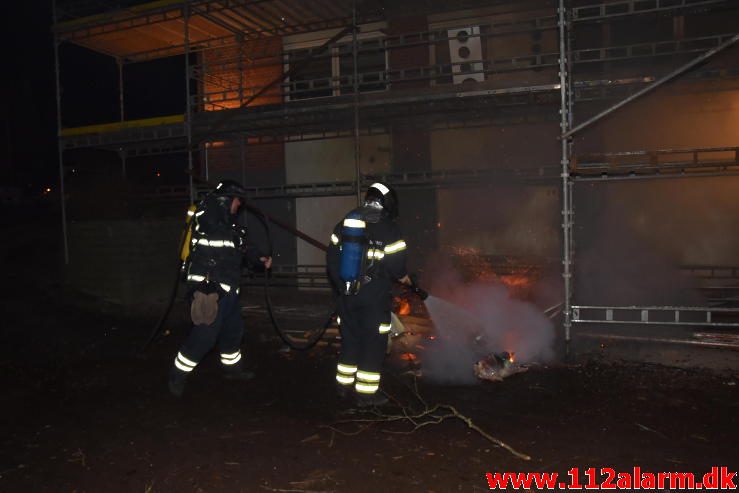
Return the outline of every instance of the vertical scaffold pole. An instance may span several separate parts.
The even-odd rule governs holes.
[[[358,30],[357,19],[356,0],[353,3],[353,8],[352,13],[353,17],[352,42],[353,72],[352,78],[353,84],[353,103],[354,125],[354,160],[355,168],[357,205],[361,205],[362,201],[362,193],[361,189],[362,181],[360,157],[359,124],[359,108],[358,101],[359,95],[358,72],[358,55],[357,34]]]
[[[573,41],[574,37],[573,28],[574,24],[572,20],[572,9],[570,9],[565,12],[565,23],[567,27],[565,32],[566,54],[566,63],[567,73],[566,71],[567,82],[568,128],[572,128],[574,119],[574,98],[573,65],[571,62],[573,59]],[[572,140],[570,140],[570,156],[572,156]]]
[[[116,59],[118,70],[118,76],[119,98],[119,105],[120,121],[123,122],[125,118],[124,107],[124,93],[123,70],[123,62],[121,58]]]
[[[192,120],[193,113],[192,110],[191,93],[190,89],[191,85],[190,47],[189,36],[189,22],[190,12],[188,4],[183,6],[184,33],[185,78],[186,104],[186,131],[188,162],[188,175],[189,185],[190,203],[195,203],[195,193],[193,175],[193,169]]]
[[[211,144],[210,142],[206,142],[203,147],[204,165],[205,169],[204,170],[204,176],[206,181],[210,181],[209,174],[209,157]]]
[[[66,208],[65,186],[63,156],[61,101],[59,46],[60,42],[56,31],[53,36],[55,67],[56,100],[57,112],[57,138],[58,152],[59,174],[59,187],[61,211],[64,261],[65,265],[69,265],[69,253]],[[56,0],[53,0],[52,5],[54,27],[57,23],[57,13]]]
[[[570,7],[565,13],[566,29],[566,54],[567,80],[568,128],[572,128],[574,121],[574,99],[573,56],[574,24],[572,20],[573,11]],[[569,255],[571,271],[574,267],[576,252],[576,245],[574,239],[574,218],[575,214],[574,203],[574,180],[570,179],[568,183],[570,192],[568,197],[570,202],[569,213],[569,234],[570,238],[569,245]],[[574,139],[568,139],[568,162],[571,163],[571,157],[574,151]],[[575,298],[574,281],[570,286],[570,300]]]
[[[244,43],[243,39],[239,38],[238,40],[239,46],[238,64],[239,76],[239,90],[238,94],[239,102],[239,106],[242,106],[244,102],[244,67],[243,63],[244,57]],[[205,70],[202,72],[206,73]]]
[[[566,351],[569,352],[570,333],[572,322],[571,318],[572,270],[571,242],[572,238],[571,232],[572,206],[569,168],[570,162],[570,147],[567,137],[560,140],[561,148],[562,208],[563,252],[564,311],[563,309]],[[560,120],[561,134],[565,135],[569,128],[569,104],[568,100],[569,90],[567,48],[566,38],[568,29],[566,18],[565,0],[559,0],[558,11],[559,43],[559,71],[561,103],[560,108]]]
[[[240,157],[241,171],[241,181],[244,186],[246,183],[247,176],[246,155],[246,143],[247,137],[247,135],[239,136]]]
[[[118,71],[119,100],[120,122],[124,122],[125,118],[124,105],[124,93],[123,70],[123,61],[119,56],[116,60]],[[125,149],[121,147],[119,150],[119,156],[121,160],[121,170],[123,178],[126,178],[127,172],[127,154]]]

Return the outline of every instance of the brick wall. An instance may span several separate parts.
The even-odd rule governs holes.
[[[208,174],[211,181],[217,181],[223,179],[230,179],[242,182],[247,185],[275,185],[284,183],[285,179],[284,152],[284,145],[281,143],[253,145],[244,141],[243,148],[238,139],[214,142],[207,150]],[[205,166],[205,158],[203,154],[201,165]]]
[[[427,45],[422,44],[418,46],[413,46],[406,48],[389,50],[388,57],[389,70],[410,69],[423,67],[429,65],[429,50]],[[388,28],[388,36],[400,35],[408,33],[421,32],[428,30],[428,23],[425,16],[418,16],[416,17],[406,17],[390,20]],[[428,87],[429,81],[409,81],[393,83],[391,89],[408,89],[420,87]]]
[[[282,37],[271,37],[243,43],[239,46],[206,51],[202,58],[205,80],[201,90],[208,99],[203,106],[207,112],[239,107],[282,74]],[[238,139],[213,143],[208,150],[208,169],[211,180],[229,179],[262,185],[283,183],[285,178],[284,165],[284,148],[281,143],[271,144],[250,145],[245,141],[242,159],[242,146]],[[252,102],[248,106],[256,106],[282,102],[282,92],[278,83]],[[233,89],[224,92],[224,85]]]
[[[431,253],[437,248],[438,238],[437,228],[438,216],[437,196],[435,190],[404,190],[399,193],[400,211],[399,222],[408,243],[410,251],[409,260],[409,268],[416,271],[423,266],[426,255]],[[394,125],[392,129],[393,154],[392,159],[392,172],[415,171],[431,170],[430,141],[430,135],[428,130],[413,128],[409,129],[400,125]]]
[[[264,88],[282,75],[282,37],[272,37],[244,43],[240,46],[206,52],[203,62],[207,74],[203,89],[206,95],[211,92],[210,102],[205,104],[204,108],[211,111],[239,107]],[[233,179],[249,186],[279,185],[286,182],[284,143],[251,145],[245,137],[242,145],[238,138],[215,143],[208,151],[208,167],[210,180]],[[295,238],[274,226],[271,231],[277,263],[295,263]],[[260,200],[257,205],[267,213],[294,225],[295,221],[294,200],[277,199],[273,200]],[[277,83],[262,95],[250,102],[249,106],[281,103],[283,99],[280,83]],[[259,222],[250,216],[249,222],[255,241],[265,249],[267,243]],[[240,82],[244,90],[229,91],[224,94],[215,94],[223,89],[218,85],[230,85],[238,89]]]
[[[432,190],[406,190],[399,193],[400,209],[399,222],[410,248],[409,265],[410,270],[418,270],[424,264],[424,256],[436,249],[437,239],[436,225],[437,215],[436,193]],[[431,170],[430,143],[430,135],[428,129],[410,128],[398,124],[392,126],[392,172]],[[419,68],[429,64],[429,46],[422,45],[389,51],[389,69],[394,70]],[[388,29],[389,35],[428,31],[428,23],[425,15],[391,20]],[[429,81],[411,81],[392,84],[391,90],[407,90],[413,88],[428,87]]]
[[[204,75],[204,83],[200,86],[204,97],[204,108],[207,112],[239,107],[282,74],[282,37],[271,37],[258,40],[246,42],[241,45],[206,51],[201,58]],[[282,92],[278,83],[268,91],[251,102],[250,106],[282,102]]]

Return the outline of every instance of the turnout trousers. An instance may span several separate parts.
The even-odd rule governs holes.
[[[386,351],[391,319],[389,295],[383,296],[365,297],[361,294],[354,296],[340,296],[338,300],[338,311],[340,319],[341,343],[341,352],[338,363],[336,379],[338,384],[348,388],[352,386],[359,394],[375,394],[379,388],[382,366]]]
[[[218,310],[216,318],[210,325],[193,325],[190,334],[180,349],[174,361],[174,370],[186,373],[190,373],[214,346],[218,345],[221,363],[226,371],[240,371],[242,357],[240,348],[244,330],[238,293],[230,293],[221,297],[218,303]]]

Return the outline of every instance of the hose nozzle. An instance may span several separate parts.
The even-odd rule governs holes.
[[[423,302],[429,297],[429,293],[417,286],[417,276],[414,274],[409,274],[410,283],[403,281],[401,282],[405,288],[409,290],[419,297]]]
[[[418,296],[421,300],[425,300],[428,298],[429,294],[424,290],[420,288],[414,284],[410,287],[411,291]]]
[[[418,296],[422,301],[427,299],[429,295],[426,291],[418,287],[417,280],[417,274],[410,274],[409,276],[412,283],[408,286],[411,291]]]

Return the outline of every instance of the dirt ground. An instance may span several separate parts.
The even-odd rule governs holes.
[[[244,351],[258,378],[247,383],[222,380],[216,359],[211,355],[194,374],[182,400],[171,397],[166,390],[167,369],[187,328],[180,316],[168,324],[176,333],[158,342],[144,356],[137,352],[156,317],[134,317],[120,308],[70,302],[51,285],[37,291],[16,286],[4,289],[0,300],[3,315],[0,426],[0,492],[117,491],[150,492],[253,492],[264,491],[319,492],[481,491],[487,489],[486,471],[566,471],[572,467],[610,467],[627,470],[640,465],[644,470],[705,472],[714,465],[739,466],[739,391],[732,373],[681,369],[645,364],[580,362],[539,367],[497,383],[458,387],[432,386],[420,379],[419,392],[428,403],[450,404],[481,429],[531,457],[527,462],[494,445],[459,419],[452,418],[414,430],[408,421],[375,423],[342,421],[377,419],[375,415],[358,413],[335,397],[332,383],[337,351],[329,345],[306,353],[280,352],[280,343],[262,336],[271,330],[265,320],[252,319]],[[392,370],[385,377],[386,390],[407,408],[421,409],[411,390],[412,381]],[[401,409],[393,404],[382,413],[396,416]]]
[[[389,416],[424,410],[412,391],[413,381],[396,369],[387,370],[382,385],[398,402],[383,410],[380,423],[369,423],[379,416],[358,412],[335,396],[333,382],[337,349],[331,345],[300,353],[281,351],[265,316],[254,315],[247,320],[246,359],[258,376],[251,382],[224,381],[213,353],[195,372],[181,400],[168,395],[166,375],[177,348],[188,328],[180,305],[166,326],[173,334],[158,340],[146,354],[139,351],[158,315],[159,307],[140,313],[62,292],[51,266],[38,261],[45,248],[40,244],[33,250],[4,252],[5,283],[0,284],[0,390],[0,492],[442,492],[487,490],[485,472],[518,471],[566,471],[573,467],[612,467],[618,470],[683,471],[706,472],[712,466],[739,467],[739,395],[737,371],[714,371],[588,359],[537,367],[499,383],[484,382],[470,386],[438,386],[419,379],[418,391],[428,405],[449,404],[485,432],[532,458],[526,462],[492,443],[460,419],[452,418],[414,430],[408,419],[390,421]]]

